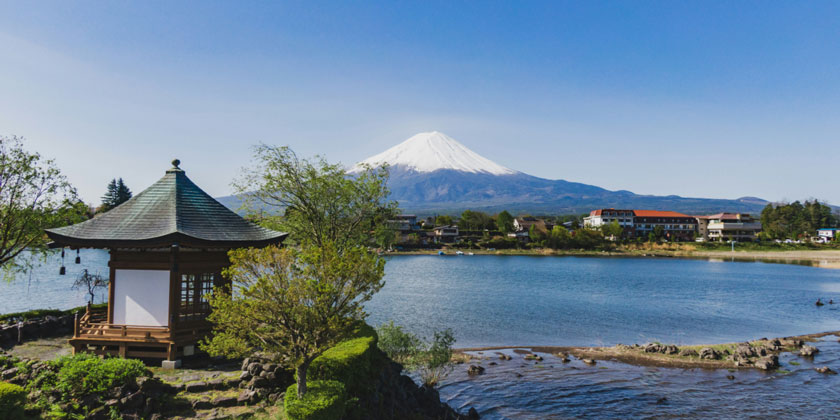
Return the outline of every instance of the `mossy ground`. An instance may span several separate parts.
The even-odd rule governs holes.
[[[8,350],[10,354],[20,357],[43,360],[52,360],[59,357],[72,354],[72,347],[68,343],[70,336],[62,336],[60,337],[46,338],[29,341],[27,341]]]

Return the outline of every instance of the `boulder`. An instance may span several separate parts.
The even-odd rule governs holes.
[[[769,356],[763,357],[755,361],[754,365],[758,368],[764,370],[768,370],[775,369],[779,367],[778,357],[775,355],[771,355]]]
[[[669,355],[677,354],[679,351],[678,347],[674,345],[669,345],[667,346],[663,346],[661,350],[662,353]]]
[[[702,348],[699,353],[699,357],[702,359],[713,360],[719,359],[720,357],[720,353],[715,350],[711,348],[705,347],[707,348]]]
[[[837,374],[836,372],[831,369],[827,366],[822,366],[824,367],[815,368],[816,371],[820,373],[827,374]]]
[[[681,350],[679,354],[680,356],[687,357],[697,357],[698,355],[697,351],[694,350],[689,348],[684,348],[686,349]]]
[[[803,345],[799,351],[799,355],[805,357],[812,357],[817,353],[820,351],[815,347],[808,345]]]
[[[644,347],[644,351],[647,353],[659,353],[662,346],[658,345],[660,344],[656,344],[650,343],[652,344],[648,344]]]
[[[233,396],[219,396],[214,398],[211,402],[214,407],[229,407],[236,406],[238,402],[238,398]]]
[[[258,363],[254,362],[247,366],[248,367],[247,371],[253,376],[257,376],[261,373],[262,369],[262,365]]]
[[[467,373],[470,375],[479,375],[484,373],[485,369],[484,367],[477,365],[470,365],[468,369],[467,368]]]
[[[758,357],[755,349],[747,343],[742,343],[744,344],[739,344],[736,348],[734,352],[734,356],[737,356],[737,359],[747,359],[753,357]]]
[[[185,384],[185,392],[195,393],[207,391],[210,388],[206,382],[194,382]]]

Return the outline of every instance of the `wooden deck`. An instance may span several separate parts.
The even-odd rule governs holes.
[[[85,314],[76,320],[73,337],[70,342],[75,352],[88,352],[100,355],[108,355],[138,358],[152,358],[174,360],[182,356],[186,345],[193,345],[211,332],[211,325],[205,321],[195,322],[185,325],[180,325],[173,329],[169,327],[135,326],[112,324],[107,322],[107,310],[103,309],[94,310],[89,307]]]

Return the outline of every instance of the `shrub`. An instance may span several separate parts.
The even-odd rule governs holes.
[[[87,395],[99,395],[111,388],[130,383],[140,376],[149,375],[148,371],[141,361],[132,359],[114,358],[100,359],[98,356],[86,353],[80,353],[72,356],[65,356],[50,362],[57,369],[57,373],[53,379],[42,383],[42,387],[51,387],[60,392],[64,397],[77,398]]]
[[[421,340],[413,334],[403,330],[402,326],[395,325],[392,320],[387,323],[383,324],[377,329],[378,341],[378,347],[391,359],[397,362],[405,365],[410,363],[415,354],[417,354],[422,344]]]
[[[451,329],[447,329],[443,331],[435,332],[433,341],[427,343],[427,348],[419,353],[415,358],[415,364],[425,385],[431,386],[435,386],[452,370],[453,366],[451,360],[453,352],[452,347],[455,341],[453,333]]]
[[[341,342],[326,351],[320,356],[314,360],[309,368],[309,377],[318,380],[337,380],[344,384],[348,393],[353,396],[359,396],[369,391],[377,374],[380,363],[380,355],[377,351],[377,335],[375,330],[366,324],[361,324],[348,339]]]
[[[20,386],[4,382],[0,382],[0,419],[11,420],[21,420],[25,419],[24,408],[27,392]]]
[[[342,383],[334,380],[317,380],[307,383],[307,391],[303,399],[298,399],[297,392],[297,384],[290,385],[286,391],[284,403],[286,415],[289,420],[337,420],[343,416],[347,399],[345,387]]]

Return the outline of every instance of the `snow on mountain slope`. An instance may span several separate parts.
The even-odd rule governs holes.
[[[444,169],[473,173],[482,173],[496,175],[512,175],[518,172],[495,163],[479,155],[445,134],[435,131],[417,134],[382,153],[373,156],[359,163],[351,169],[350,173],[359,172],[361,163],[376,166],[383,163],[387,163],[391,166],[401,167],[419,172],[431,172]]]

